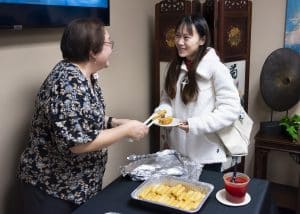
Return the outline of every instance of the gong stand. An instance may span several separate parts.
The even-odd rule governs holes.
[[[272,52],[267,58],[263,66],[260,78],[260,87],[263,98],[266,103],[271,109],[271,116],[270,121],[266,122],[261,122],[260,127],[260,132],[267,134],[282,135],[282,130],[279,124],[279,121],[273,121],[273,111],[275,110],[281,112],[286,111],[286,116],[288,116],[288,110],[296,104],[297,104],[300,98],[300,58],[299,54],[292,50],[288,48],[281,48]],[[299,164],[300,162],[300,155],[290,152],[291,157]]]
[[[284,112],[288,115],[288,110],[298,103],[300,96],[300,55],[292,50],[287,48],[281,48],[272,52],[267,58],[263,66],[260,78],[260,91],[265,102],[271,109],[271,114],[270,121],[262,122],[260,124],[260,129],[255,138],[255,159],[254,176],[260,178],[266,179],[268,162],[268,155],[270,151],[279,151],[288,153],[297,164],[300,164],[300,142],[293,142],[283,133],[278,121],[273,120],[273,111]],[[296,209],[297,214],[300,214],[300,189],[298,186],[298,191],[296,199],[287,192],[283,193],[285,198],[289,198],[288,201],[292,201],[295,199],[294,207],[288,207],[291,208]],[[299,187],[300,185],[300,173],[299,175]]]

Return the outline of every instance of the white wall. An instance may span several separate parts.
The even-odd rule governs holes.
[[[20,154],[25,145],[33,107],[34,97],[40,85],[50,71],[53,65],[61,59],[59,45],[62,29],[43,29],[16,31],[0,30],[0,57],[1,63],[0,98],[1,102],[0,107],[0,168],[1,172],[0,181],[0,213],[16,213],[15,188],[15,168]],[[111,66],[100,73],[101,82],[107,107],[107,113],[113,116],[143,120],[148,117],[150,110],[150,74],[152,67],[153,50],[152,46],[154,33],[154,7],[156,0],[111,0],[111,22],[108,28],[112,38],[116,43],[116,47],[111,57]],[[109,148],[109,158],[104,181],[104,187],[120,174],[120,166],[126,164],[126,155],[133,153],[149,153],[149,138],[147,137],[142,142],[136,143],[122,142]]]
[[[113,0],[111,3],[111,25],[108,29],[111,37],[116,43],[111,59],[111,66],[101,73],[103,90],[107,106],[107,113],[117,117],[126,118],[126,117],[133,118],[143,121],[150,113],[150,75],[152,67],[152,47],[154,32],[154,7],[155,1],[143,0],[144,1],[136,0],[125,1],[119,0]],[[133,143],[123,142],[114,145],[109,148],[109,163],[104,180],[104,186],[111,182],[112,179],[120,175],[120,171],[119,167],[124,164],[125,157],[132,153],[147,153],[149,148],[148,138],[140,143]]]

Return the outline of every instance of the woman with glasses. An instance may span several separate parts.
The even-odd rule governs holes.
[[[109,66],[109,57],[112,52],[113,45],[108,32],[101,21],[96,19],[79,19],[73,21],[65,28],[61,41],[61,49],[63,60],[56,64],[42,85],[37,95],[28,144],[21,156],[18,172],[18,177],[21,181],[22,196],[24,213],[34,214],[39,213],[71,213],[74,209],[88,200],[101,190],[103,177],[107,160],[107,147],[125,138],[139,140],[147,134],[148,129],[142,122],[126,119],[119,119],[106,116],[104,100],[101,89],[97,82],[97,71]]]
[[[232,124],[238,118],[240,110],[240,101],[238,92],[234,84],[229,71],[220,60],[213,48],[209,47],[210,43],[210,32],[206,20],[202,17],[196,16],[184,16],[180,21],[176,28],[175,41],[177,52],[176,56],[169,66],[167,71],[160,106],[156,109],[166,109],[169,115],[182,120],[180,125],[171,129],[168,138],[169,147],[176,150],[199,164],[205,164],[204,168],[217,171],[221,171],[221,163],[227,160],[224,148],[216,132],[221,129]]]

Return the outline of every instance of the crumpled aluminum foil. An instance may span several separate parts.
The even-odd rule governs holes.
[[[146,180],[150,178],[164,176],[174,176],[193,179],[194,180],[198,180],[202,170],[202,165],[197,164],[191,161],[184,157],[174,150],[164,150],[156,153],[150,154],[137,155],[133,154],[127,157],[127,160],[133,161],[127,165],[121,167],[121,174],[125,177],[127,174],[133,181],[141,181]]]

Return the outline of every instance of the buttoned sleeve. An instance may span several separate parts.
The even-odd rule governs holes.
[[[51,91],[51,95],[48,112],[51,123],[52,140],[56,145],[58,149],[64,151],[76,145],[86,143],[94,140],[101,130],[101,125],[103,122],[104,112],[98,104],[101,101],[96,102],[90,94],[87,81],[75,72],[69,72],[64,76],[63,76],[56,81]]]

